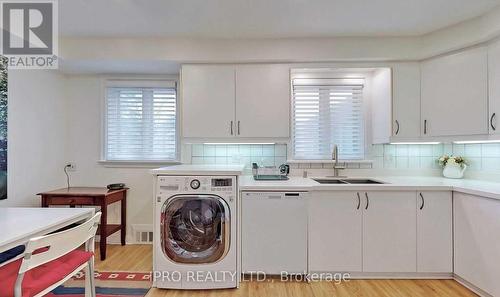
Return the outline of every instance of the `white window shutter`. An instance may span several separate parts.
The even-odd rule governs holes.
[[[362,80],[357,79],[349,80],[343,79],[339,80],[331,79],[294,79],[293,84],[293,146],[295,159],[313,159],[324,160],[331,159],[333,144],[337,145],[339,149],[339,159],[347,160],[364,159],[364,132],[363,109],[363,87]]]
[[[137,86],[131,87],[119,86],[128,84],[125,82],[110,82],[106,90],[106,120],[105,159],[111,161],[177,161],[177,106],[175,85],[164,84],[168,87],[154,87],[147,85],[143,87]]]

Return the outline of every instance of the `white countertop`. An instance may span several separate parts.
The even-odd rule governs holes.
[[[449,190],[496,199],[500,199],[500,183],[468,179],[450,179],[439,177],[406,176],[402,177],[384,176],[358,177],[349,177],[352,178],[368,178],[384,182],[384,184],[367,184],[363,185],[357,184],[320,184],[310,178],[295,177],[291,176],[289,180],[285,181],[255,181],[252,176],[241,176],[239,186],[242,191],[302,191],[325,190],[369,190],[367,191],[379,190]]]
[[[206,165],[184,164],[181,165],[177,165],[159,168],[151,170],[151,173],[155,175],[242,175],[245,165]]]
[[[261,180],[256,180],[250,175],[240,176],[239,186],[240,190],[244,190],[275,191],[281,190],[300,191],[310,191],[312,187],[320,184],[310,178],[306,178],[291,176],[289,176],[289,180],[280,180],[282,181],[274,180],[265,181]]]
[[[0,233],[0,253],[18,245],[24,244],[32,237],[44,235],[74,223],[90,218],[94,212],[94,208],[0,208],[0,225],[2,229]]]

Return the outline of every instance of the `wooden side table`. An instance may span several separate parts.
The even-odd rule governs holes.
[[[95,187],[69,187],[36,194],[41,196],[41,203],[42,207],[48,207],[51,205],[66,205],[71,207],[80,206],[100,206],[102,214],[101,219],[101,223],[97,231],[100,236],[100,256],[101,260],[105,260],[106,256],[106,244],[108,236],[118,231],[121,231],[121,245],[125,245],[126,229],[126,195],[128,188],[117,190],[108,190],[107,188]],[[121,201],[121,224],[107,224],[107,205],[120,201]]]

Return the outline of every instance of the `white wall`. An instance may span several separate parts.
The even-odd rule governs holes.
[[[65,146],[67,133],[66,120],[66,99],[63,91],[64,85],[63,76],[56,71],[10,70],[8,76],[8,199],[0,202],[0,207],[13,206],[40,206],[40,199],[36,194],[42,191],[65,186],[66,179],[63,171],[66,153]]]
[[[152,224],[153,208],[152,200],[153,190],[153,179],[149,172],[150,168],[110,168],[98,163],[101,152],[101,107],[102,99],[101,80],[99,76],[67,76],[66,83],[68,106],[68,118],[67,159],[76,164],[76,171],[71,172],[73,186],[97,186],[102,187],[108,184],[120,182],[130,187],[127,200],[127,221],[129,231],[132,224]],[[119,204],[114,204],[109,209],[110,213],[108,217],[111,222],[119,222],[120,215]],[[129,239],[132,232],[128,232]]]
[[[64,60],[63,64],[101,63],[99,65],[108,64],[111,68],[114,61],[140,61],[144,64],[152,62],[156,64],[167,61],[182,63],[214,63],[218,62],[235,63],[268,62],[325,62],[348,61],[413,61],[420,60],[464,47],[487,41],[500,35],[500,6],[484,15],[422,36],[402,37],[359,37],[256,39],[205,39],[169,38],[60,38],[60,54]],[[102,70],[102,66],[93,68]],[[75,69],[68,64],[68,68]]]
[[[64,166],[68,161],[76,163],[77,170],[70,173],[72,186],[105,186],[110,183],[122,182],[127,184],[130,188],[127,204],[129,231],[131,223],[152,224],[152,177],[149,173],[149,168],[109,168],[99,164],[101,140],[101,99],[100,76],[65,76],[55,71],[19,70],[9,72],[8,157],[8,200],[0,200],[0,207],[15,206],[40,206],[40,199],[37,193],[55,188],[66,187],[66,178],[63,171]],[[119,222],[120,214],[119,203],[110,207],[109,221]]]

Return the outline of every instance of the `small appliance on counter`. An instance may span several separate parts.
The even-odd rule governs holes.
[[[288,175],[290,171],[289,165],[283,164],[276,168],[276,166],[267,166],[261,167],[256,163],[252,163],[252,173],[255,180],[267,180],[271,181],[288,180]]]

